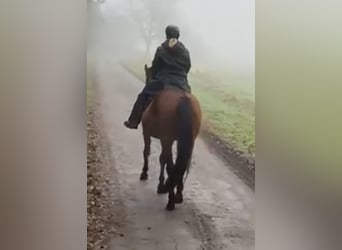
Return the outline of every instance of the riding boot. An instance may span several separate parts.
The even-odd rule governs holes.
[[[147,106],[149,97],[146,94],[142,93],[140,94],[139,94],[137,99],[134,105],[130,115],[128,121],[125,121],[124,124],[127,128],[133,129],[137,129],[139,124],[141,121],[143,112]]]

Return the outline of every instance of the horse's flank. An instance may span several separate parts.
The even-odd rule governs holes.
[[[171,90],[165,90],[155,96],[153,100],[149,106],[146,110],[143,115],[142,121],[142,125],[144,129],[144,133],[149,133],[153,137],[159,139],[162,137],[167,138],[172,141],[177,140],[178,133],[177,128],[178,115],[177,110],[181,98],[188,98],[190,102],[193,112],[192,111],[193,135],[192,133],[193,138],[196,138],[199,132],[201,120],[201,113],[199,104],[197,99],[193,95],[186,93],[182,91]]]

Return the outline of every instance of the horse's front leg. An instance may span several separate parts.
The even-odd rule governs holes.
[[[147,180],[148,178],[148,159],[150,154],[151,138],[145,134],[144,135],[144,148],[143,153],[144,159],[144,163],[141,175],[140,176],[140,180]]]

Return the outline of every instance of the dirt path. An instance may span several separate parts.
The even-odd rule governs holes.
[[[132,104],[141,88],[142,83],[118,66],[111,63],[97,63],[96,68],[96,83],[99,93],[99,111],[103,120],[104,133],[110,145],[110,153],[116,169],[119,189],[121,193],[113,194],[122,199],[122,203],[125,207],[125,216],[121,216],[125,226],[121,229],[120,236],[116,237],[111,240],[109,249],[118,250],[189,250],[204,249],[208,250],[227,249],[254,249],[254,192],[241,181],[226,164],[209,149],[202,139],[197,140],[195,148],[192,167],[184,189],[184,203],[177,206],[175,211],[169,212],[164,210],[167,199],[166,195],[158,196],[156,192],[159,170],[158,160],[160,151],[159,141],[153,141],[150,161],[149,180],[145,182],[138,181],[142,166],[143,139],[142,141],[141,131],[127,130],[122,124],[129,114]]]

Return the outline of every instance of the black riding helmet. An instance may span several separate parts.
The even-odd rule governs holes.
[[[165,33],[166,31],[166,38],[169,39],[174,38],[178,39],[180,35],[180,32],[178,27],[174,25],[168,25],[166,28]]]

